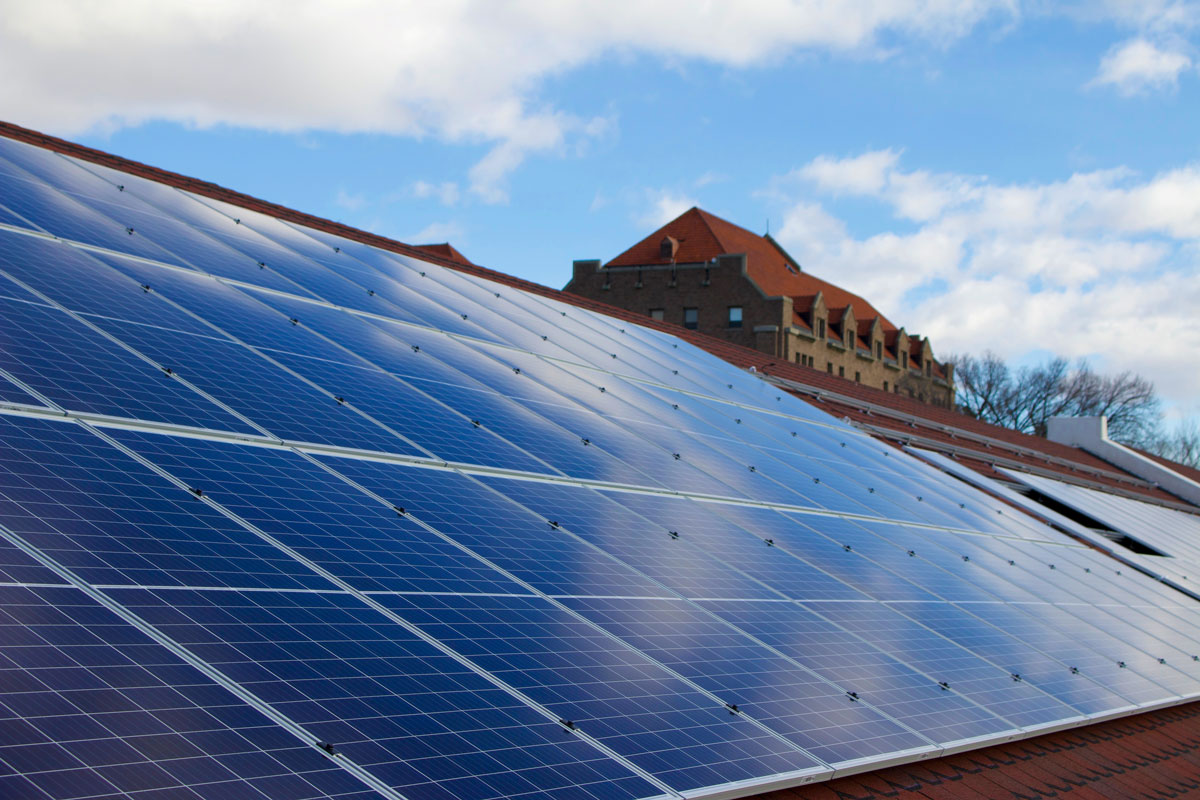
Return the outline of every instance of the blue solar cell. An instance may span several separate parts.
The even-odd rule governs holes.
[[[830,764],[928,746],[928,742],[873,709],[848,697],[845,690],[802,668],[692,603],[677,600],[570,598],[563,603],[658,662],[664,664],[769,727]]]
[[[256,432],[246,423],[67,314],[46,306],[0,299],[0,366],[65,409],[248,433]]]
[[[305,458],[291,451],[117,430],[110,434],[133,450],[244,519],[360,591],[390,591],[524,593],[525,589],[475,558]]]
[[[1139,704],[1158,701],[1175,695],[1130,664],[1120,667],[1121,656],[1126,650],[1109,635],[1080,622],[1051,604],[1026,604],[1004,603],[974,608],[971,612],[984,617],[1022,642],[1066,664],[1068,673],[1087,676],[1131,703]]]
[[[551,474],[557,473],[553,467],[523,452],[491,431],[448,406],[418,391],[405,381],[368,365],[355,366],[276,352],[273,357],[290,369],[310,381],[331,391],[344,393],[345,400],[404,437],[433,457],[448,461]]]
[[[661,383],[680,382],[677,372],[659,360],[655,360],[639,338],[627,334],[627,330],[635,326],[599,316],[551,299],[507,288],[496,288],[500,296],[495,304],[506,315],[519,316],[524,326],[534,332],[555,333],[554,342],[574,355],[576,361],[637,378]],[[445,275],[466,281],[488,292],[490,285],[481,279],[464,274],[456,275],[447,271]],[[693,391],[702,391],[701,385],[685,381]]]
[[[743,496],[737,489],[715,478],[683,458],[675,458],[676,450],[637,434],[559,394],[552,394],[552,384],[531,379],[520,366],[506,367],[496,360],[487,375],[482,368],[473,374],[494,390],[511,398],[523,401],[529,409],[563,428],[574,432],[590,446],[597,447],[643,473],[654,476],[662,485],[675,490],[722,496]],[[755,485],[763,496],[775,491],[788,496],[794,496],[782,486],[764,480],[761,486]],[[491,353],[501,359],[501,353]],[[530,361],[528,366],[536,369]],[[539,362],[549,367],[548,362]]]
[[[0,583],[41,584],[60,584],[65,582],[56,573],[5,539],[0,534]]]
[[[895,610],[905,614],[973,652],[978,653],[1009,672],[1013,680],[1028,682],[1068,704],[1083,714],[1095,714],[1123,707],[1128,703],[1100,682],[1078,672],[1072,673],[1067,664],[1021,641],[999,626],[1000,621],[991,614],[993,605],[971,605],[957,606],[947,603],[912,603],[893,606]]]
[[[613,557],[586,544],[549,524],[555,520],[544,519],[506,499],[503,495],[462,474],[446,470],[418,469],[393,464],[344,458],[321,458],[326,464],[469,549],[547,594],[573,593],[598,595],[667,596],[666,590]]]
[[[1185,695],[1200,695],[1200,664],[1193,660],[1191,653],[1173,645],[1169,639],[1157,638],[1152,633],[1156,626],[1163,635],[1169,637],[1170,632],[1154,622],[1151,617],[1127,608],[1108,608],[1077,604],[1066,606],[1055,606],[1047,615],[1049,624],[1058,626],[1063,632],[1079,630],[1089,625],[1106,637],[1102,644],[1098,638],[1096,647],[1117,661],[1138,670],[1144,675],[1176,694]]]
[[[112,597],[203,660],[406,796],[444,798],[555,800],[567,793],[588,800],[641,797],[658,793],[647,782],[394,621],[350,595],[333,593],[211,592],[127,589],[110,591]]]
[[[194,332],[210,336],[217,335],[211,326],[216,326],[226,334],[258,348],[306,354],[315,357],[343,360],[355,358],[311,332],[292,323],[287,316],[257,300],[258,294],[245,292],[206,275],[162,268],[124,258],[108,257],[106,262],[158,296],[185,309],[209,324],[197,323]],[[186,313],[176,310],[177,316],[188,317]],[[172,328],[184,330],[181,325],[167,325]],[[131,321],[146,322],[134,317]]]
[[[106,319],[95,319],[96,324],[165,367],[250,419],[274,436],[287,440],[329,444],[407,454],[419,454],[415,448],[352,408],[319,390],[250,349],[224,338],[190,335],[174,331]]]
[[[26,229],[35,229],[33,225],[23,218],[1,205],[0,206],[0,224],[4,224]]]
[[[772,530],[761,528],[752,533],[734,524],[715,510],[713,506],[686,499],[625,493],[605,493],[617,503],[678,533],[679,540],[697,547],[722,568],[745,575],[770,588],[773,598],[786,597],[797,599],[866,599],[866,595],[773,545]],[[719,596],[712,588],[716,584],[709,584],[710,589],[697,592],[691,596],[715,598]],[[779,518],[777,522],[786,524],[786,520]]]
[[[172,307],[153,292],[147,292],[139,282],[111,268],[103,258],[59,242],[40,238],[0,232],[0,269],[54,301],[73,311],[111,317],[195,333],[206,334],[212,332],[205,325]],[[31,293],[24,293],[19,299],[42,301]],[[7,286],[16,286],[8,281],[3,281]]]
[[[779,513],[768,509],[729,505],[712,505],[715,511],[763,539],[771,538],[775,546],[876,600],[932,600],[937,598],[919,586],[920,578],[916,574],[910,578],[881,566],[853,550],[853,545],[844,540],[844,535],[858,534],[862,530],[852,521],[838,517]]]
[[[864,640],[816,614],[792,602],[701,602],[700,604],[754,637],[842,687],[857,700],[865,702],[938,743],[996,734],[1011,729],[1012,725],[954,692],[944,690],[930,677],[922,675]]]
[[[491,430],[519,448],[567,474],[582,478],[654,485],[654,481],[594,447],[583,446],[580,437],[555,425],[513,401],[498,395],[463,372],[441,361],[436,354],[445,351],[453,351],[481,361],[483,357],[472,353],[455,340],[438,333],[395,324],[375,325],[353,314],[265,294],[262,299],[298,319],[300,323],[352,350],[377,366],[405,379],[414,388],[454,409],[465,418]],[[539,471],[554,472],[551,467],[541,467]]]
[[[492,488],[530,509],[544,519],[556,521],[566,531],[582,538],[684,597],[711,597],[773,599],[779,595],[746,575],[713,557],[697,546],[690,534],[677,535],[681,526],[654,522],[621,505],[635,496],[621,494],[610,497],[588,488],[529,481],[482,478]]]
[[[861,522],[842,525],[837,532],[837,540],[840,544],[852,546],[853,550],[881,567],[911,579],[918,576],[923,589],[946,600],[963,602],[992,601],[996,597],[962,575],[963,562],[949,560],[944,552],[941,560],[945,567],[935,565],[936,551],[942,549],[931,545],[926,537],[914,528],[888,523]]]
[[[0,523],[93,584],[116,584],[312,588],[332,588],[331,584],[277,548],[223,516],[180,487],[167,481],[80,425],[70,422],[0,416]]]
[[[704,437],[716,448],[740,453],[739,463],[755,464],[762,471],[785,482],[790,490],[801,497],[800,502],[793,498],[784,502],[854,514],[870,514],[868,506],[831,487],[827,478],[823,481],[816,475],[830,472],[802,455],[808,448],[810,440],[817,428],[792,419],[788,432],[768,435],[745,423],[748,417],[756,412],[746,408],[667,391],[646,389],[672,407],[678,406],[677,413],[671,417],[671,423],[698,437]]]
[[[170,797],[185,800],[273,796],[268,789],[285,776],[296,797],[360,800],[379,796],[316,750],[300,741],[130,625],[74,588],[0,587],[0,686],[0,794],[6,797],[34,797],[67,800],[101,797]]]
[[[413,623],[620,754],[680,791],[814,768],[819,764],[810,756],[761,729],[634,650],[564,610],[538,598],[411,596],[381,596],[381,601]]]
[[[13,173],[0,182],[0,203],[43,230],[57,237],[172,264],[181,264],[180,260],[121,223],[91,209],[75,199],[52,188],[28,173],[13,168]]]
[[[18,386],[7,378],[0,375],[0,402],[13,403],[25,405],[44,406],[41,400]]]
[[[58,162],[31,158],[21,160],[22,167],[43,178],[73,199],[119,224],[126,230],[132,229],[135,236],[158,245],[162,250],[172,254],[171,263],[183,263],[206,272],[240,280],[247,280],[279,290],[307,294],[304,290],[282,277],[266,271],[247,255],[230,248],[203,232],[139,198],[137,190],[146,184],[132,176],[110,175],[109,179],[102,177],[103,169],[92,165],[82,165],[64,157],[54,156]],[[172,198],[177,202],[185,197],[182,192],[157,186],[153,194]],[[16,158],[17,154],[7,153],[8,158]]]
[[[1046,724],[1072,716],[1074,711],[1050,694],[1023,681],[1012,681],[1011,670],[986,660],[900,612],[907,604],[899,604],[895,610],[879,603],[804,603],[805,607],[868,641],[906,664],[935,679],[948,691],[960,693],[1018,727]]]

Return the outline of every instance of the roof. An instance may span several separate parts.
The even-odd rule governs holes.
[[[914,798],[1028,797],[1063,794],[1090,797],[1185,794],[1200,787],[1200,703],[1193,703],[1003,745],[966,752],[936,760],[869,772],[820,785],[763,795],[771,800],[895,797]],[[1080,450],[988,425],[956,413],[869,388],[797,365],[778,362],[759,352],[471,264],[450,245],[411,246],[278,206],[211,184],[169,173],[1,123],[0,135],[44,146],[195,192],[396,252],[435,261],[457,270],[676,335],[739,367],[751,367],[822,408],[853,417],[861,425],[883,429],[881,437],[895,439],[918,435],[983,455],[978,468],[991,470],[988,453],[1097,482],[1162,501],[1166,494]],[[688,242],[680,236],[680,252]]]
[[[1071,798],[1079,800],[1126,797],[1159,798],[1193,796],[1200,788],[1200,706],[1193,704],[1153,712],[1026,740],[835,780],[831,782],[760,795],[761,800],[988,800],[995,798]]]
[[[416,248],[445,260],[467,266],[473,265],[471,261],[455,248],[448,243],[416,245]]]
[[[660,244],[664,237],[671,237],[679,241],[674,263],[703,263],[725,254],[745,254],[747,275],[768,295],[810,299],[821,293],[827,308],[840,310],[853,304],[856,319],[863,320],[878,317],[885,331],[893,330],[897,327],[863,298],[805,271],[770,236],[760,236],[697,207],[693,207],[646,237],[610,261],[605,266],[669,265],[673,259],[661,256]]]

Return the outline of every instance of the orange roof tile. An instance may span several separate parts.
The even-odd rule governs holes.
[[[760,236],[698,208],[693,207],[608,262],[605,266],[667,265],[673,261],[661,255],[660,244],[664,237],[672,237],[680,241],[674,263],[703,263],[725,254],[746,254],[746,273],[767,295],[809,299],[806,310],[817,293],[823,294],[828,309],[842,309],[853,304],[856,318],[879,318],[886,331],[896,327],[863,298],[806,272],[769,236]]]
[[[448,243],[433,244],[413,245],[418,249],[451,261],[466,265],[472,265],[474,264],[459,251]]]

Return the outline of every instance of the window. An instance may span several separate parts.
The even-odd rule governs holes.
[[[926,376],[931,376],[932,368],[932,362],[929,360],[925,360],[925,370]]]
[[[832,375],[833,371],[833,363],[831,362],[827,362],[827,373]]]
[[[877,359],[883,359],[883,346],[882,342],[875,342],[875,354]]]
[[[845,377],[845,373],[844,366],[839,366],[838,369],[838,375],[843,378]]]
[[[884,381],[883,384],[883,391],[886,392],[888,391],[889,387],[888,381]]]
[[[826,337],[826,323],[825,319],[817,319],[817,334],[818,338],[822,339]]]
[[[660,321],[664,320],[664,309],[660,308],[654,308],[649,310],[649,315],[652,319]]]
[[[698,309],[694,307],[683,309],[683,323],[685,328],[694,329],[698,328]]]
[[[728,328],[741,328],[743,321],[743,309],[739,306],[730,306],[728,309]]]
[[[857,371],[856,370],[854,379],[856,383],[860,383],[861,381],[861,373]]]
[[[900,364],[903,368],[908,366],[908,353],[902,351],[900,354]]]

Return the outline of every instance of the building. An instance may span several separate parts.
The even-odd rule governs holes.
[[[851,381],[944,407],[953,407],[952,365],[938,363],[929,340],[895,325],[864,299],[807,272],[770,235],[760,236],[694,207],[605,264],[595,260],[575,260],[572,279],[563,290],[713,336]]]
[[[1116,448],[1096,425],[1050,426],[1049,439],[1026,436],[692,330],[21,129],[0,125],[0,792],[13,798],[512,800],[758,797],[773,800],[1186,796],[1200,788],[1200,593],[1188,580],[1200,564],[1200,472]]]

